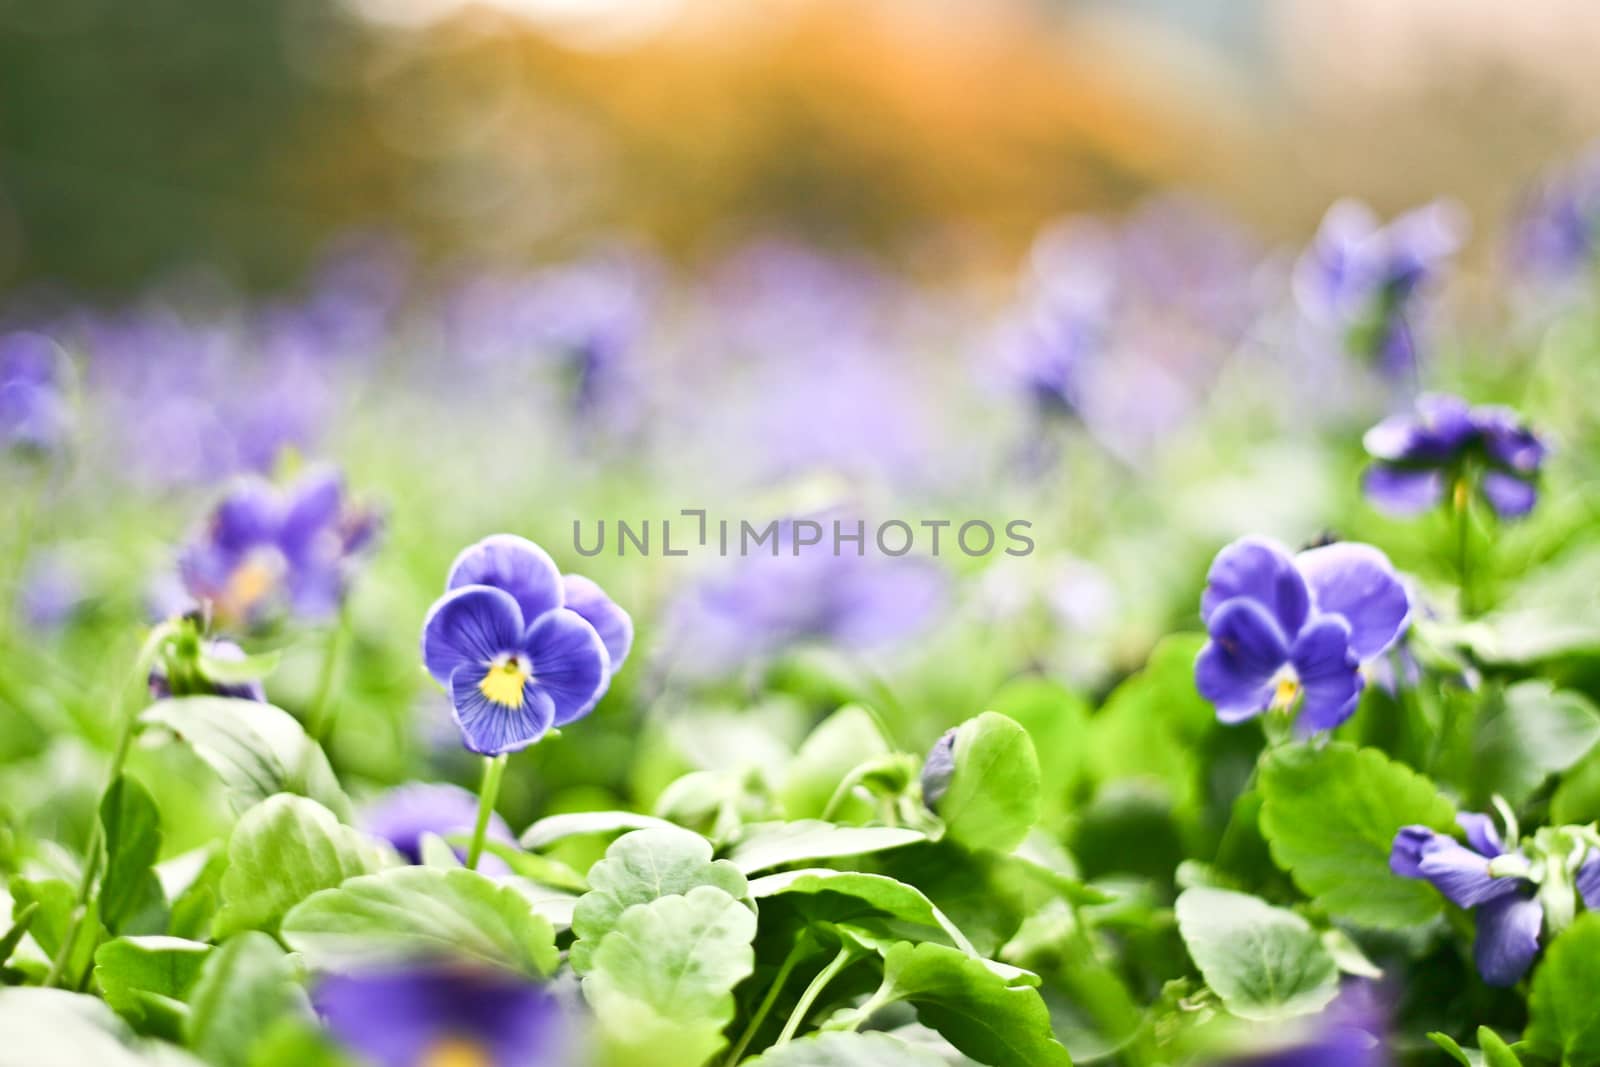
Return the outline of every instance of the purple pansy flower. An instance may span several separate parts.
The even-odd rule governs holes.
[[[563,577],[545,551],[523,537],[494,535],[464,550],[451,566],[446,593],[431,607],[423,626],[422,655],[429,674],[447,690],[467,748],[488,756],[519,750],[539,740],[550,728],[564,726],[591,712],[626,657],[632,639],[632,624],[626,613],[592,583],[576,576]]]
[[[1221,722],[1237,723],[1271,709],[1287,710],[1300,703],[1297,725],[1303,733],[1333,729],[1353,713],[1364,683],[1360,665],[1386,651],[1401,634],[1409,618],[1409,601],[1403,585],[1382,552],[1367,544],[1337,543],[1289,555],[1282,547],[1263,538],[1244,538],[1222,549],[1211,566],[1200,609],[1211,639],[1196,659],[1196,683],[1200,693],[1215,705]]]
[[[421,864],[421,840],[424,834],[433,834],[445,839],[452,835],[469,835],[473,830],[478,808],[478,797],[461,787],[445,783],[409,783],[392,789],[362,810],[358,824],[367,832],[387,841],[412,864]],[[491,813],[486,836],[491,840],[515,846],[516,840],[509,827],[497,813]],[[504,862],[492,854],[481,856],[477,869],[486,874],[496,875],[510,872]],[[465,848],[455,848],[457,856],[465,860]]]
[[[260,623],[285,609],[317,621],[333,615],[345,595],[356,557],[376,539],[379,523],[375,511],[350,506],[337,471],[323,467],[306,474],[285,490],[255,477],[238,482],[213,511],[203,531],[180,553],[179,570],[190,595],[210,605],[215,617],[237,625]]]
[[[1457,906],[1473,909],[1478,927],[1474,951],[1476,966],[1487,985],[1512,986],[1527,972],[1537,954],[1545,916],[1533,882],[1519,874],[1493,871],[1490,862],[1506,855],[1524,859],[1521,853],[1508,848],[1488,815],[1462,812],[1456,818],[1467,839],[1467,845],[1425,826],[1404,826],[1396,835],[1391,850],[1390,869],[1402,877],[1425,879]]]
[[[1415,365],[1415,329],[1419,294],[1444,268],[1463,242],[1464,227],[1456,207],[1444,201],[1425,205],[1382,225],[1366,204],[1343,199],[1330,207],[1313,241],[1295,267],[1294,291],[1298,305],[1310,321],[1341,334],[1347,348],[1371,360],[1388,378],[1408,377]]]
[[[1600,261],[1600,145],[1573,163],[1552,171],[1532,189],[1522,205],[1514,230],[1512,252],[1516,266],[1543,279],[1560,282],[1582,277]]]
[[[70,415],[61,380],[65,357],[52,339],[41,334],[23,331],[0,334],[0,445],[38,452],[51,452],[64,442],[70,427]]]
[[[339,1044],[376,1067],[418,1067],[422,1065],[471,1065],[475,1067],[560,1067],[571,1062],[563,1008],[553,990],[504,971],[431,961],[400,968],[334,975],[322,979],[313,992],[312,1003]]]
[[[1449,491],[1464,492],[1472,484],[1500,518],[1519,518],[1532,510],[1537,498],[1537,479],[1548,448],[1516,412],[1501,406],[1470,406],[1458,396],[1431,393],[1418,398],[1415,415],[1394,415],[1373,426],[1364,437],[1365,449],[1376,461],[1363,477],[1365,495],[1381,510],[1400,515],[1414,514],[1439,504]]]
[[[1224,1061],[1224,1067],[1388,1067],[1393,1061],[1386,1036],[1388,1021],[1381,988],[1369,980],[1348,980],[1337,998],[1315,1017],[1289,1024],[1290,1034],[1269,1034],[1267,1048],[1247,1054],[1230,1056]]]

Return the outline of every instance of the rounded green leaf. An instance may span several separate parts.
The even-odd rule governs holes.
[[[1318,1011],[1337,995],[1339,969],[1317,932],[1296,913],[1270,906],[1255,896],[1203,886],[1185,891],[1176,901],[1176,914],[1182,939],[1205,980],[1231,1013],[1250,1020],[1270,1020]]]
[[[965,952],[976,954],[971,944],[958,928],[916,887],[884,875],[818,868],[776,873],[759,878],[749,884],[750,896],[757,900],[777,896],[810,898],[800,909],[809,917],[839,924],[864,915],[885,916],[924,930],[929,938],[944,938]]]
[[[935,809],[945,824],[949,838],[969,848],[1007,852],[1019,845],[1041,816],[1041,775],[1038,759],[1028,732],[1012,719],[995,712],[986,712],[962,724],[956,732],[953,754],[955,767],[947,789]]]
[[[1331,915],[1373,927],[1404,928],[1428,921],[1442,909],[1442,897],[1425,881],[1401,878],[1390,871],[1389,859],[1394,836],[1404,825],[1421,824],[1448,833],[1455,830],[1453,805],[1423,776],[1391,760],[1379,751],[1335,743],[1319,748],[1298,744],[1285,746],[1264,756],[1258,785],[1263,798],[1260,826],[1275,861],[1290,872],[1296,884]]]
[[[945,1061],[931,1051],[914,1047],[899,1039],[880,1032],[858,1033],[835,1032],[812,1034],[771,1050],[753,1060],[747,1061],[749,1067],[944,1067]]]
[[[905,828],[840,826],[818,820],[747,824],[730,850],[728,859],[747,875],[791,864],[875,853],[927,840],[926,835],[919,831]]]
[[[311,1008],[293,962],[271,937],[256,931],[246,931],[223,943],[207,958],[191,993],[187,1032],[189,1046],[205,1060],[220,1067],[243,1067],[249,1062],[252,1045],[275,1024],[286,1018],[311,1018]]]
[[[1530,1021],[1524,1038],[1538,1053],[1565,1064],[1600,1064],[1600,991],[1600,913],[1588,912],[1579,916],[1572,926],[1555,939],[1534,974],[1529,1002]]]
[[[756,918],[749,908],[718,887],[700,886],[683,895],[666,896],[627,909],[593,955],[591,972],[583,979],[582,990],[593,1011],[608,1064],[648,1064],[652,1067],[699,1067],[727,1043],[723,1031],[735,1014],[734,988],[753,971]]]
[[[281,937],[315,969],[345,969],[433,957],[460,958],[543,977],[554,971],[559,961],[552,927],[515,889],[500,885],[473,870],[407,866],[350,879],[337,888],[316,893],[292,909],[281,923]]]

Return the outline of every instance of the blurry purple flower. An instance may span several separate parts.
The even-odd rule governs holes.
[[[1537,956],[1544,915],[1532,882],[1520,875],[1491,873],[1491,861],[1501,856],[1522,854],[1514,852],[1516,841],[1508,849],[1488,815],[1461,812],[1456,818],[1469,845],[1424,826],[1406,826],[1397,833],[1392,846],[1390,867],[1397,876],[1428,880],[1440,893],[1460,907],[1473,909],[1478,928],[1474,951],[1476,965],[1486,984],[1507,988],[1521,979]]]
[[[89,599],[89,592],[82,573],[67,554],[58,550],[48,550],[34,553],[25,565],[17,598],[19,616],[34,630],[45,632],[58,630],[74,618]]]
[[[1537,479],[1548,448],[1512,409],[1496,406],[1472,407],[1456,396],[1428,394],[1418,398],[1415,415],[1393,415],[1373,427],[1364,437],[1365,449],[1376,461],[1363,478],[1365,495],[1380,509],[1398,515],[1414,514],[1440,504],[1448,490],[1461,493],[1474,486],[1500,518],[1518,518],[1532,510],[1537,498]]]
[[[373,544],[379,523],[374,512],[349,504],[339,474],[329,467],[309,471],[284,490],[254,477],[237,483],[213,511],[204,529],[180,552],[179,569],[190,595],[210,605],[215,617],[234,625],[259,624],[286,610],[311,620],[325,620],[335,613],[346,594],[358,554]]]
[[[747,555],[686,591],[671,613],[676,667],[695,677],[715,677],[811,643],[850,649],[865,649],[897,643],[926,628],[936,617],[946,594],[944,573],[926,559],[867,557],[848,550],[834,556],[831,541],[794,551],[794,524],[780,524],[777,555]]]
[[[1529,191],[1514,225],[1512,251],[1514,265],[1537,279],[1556,283],[1585,278],[1600,262],[1600,145],[1578,160],[1550,172]]]
[[[259,679],[237,682],[217,682],[206,678],[198,664],[184,664],[176,679],[169,677],[169,666],[159,661],[152,667],[148,681],[148,689],[151,697],[158,700],[176,696],[214,695],[266,702],[264,687]],[[210,639],[203,642],[205,655],[226,662],[239,662],[246,658],[245,652],[235,643],[221,639]]]
[[[625,657],[631,641],[631,622],[623,611],[591,583],[575,582],[573,602],[567,603],[568,586],[547,553],[527,539],[504,534],[492,536],[465,549],[453,563],[446,584],[447,592],[430,609],[423,626],[422,657],[429,673],[450,695],[454,715],[468,750],[489,756],[517,750],[539,741],[550,728],[564,726],[588,714],[607,690],[621,659],[614,664],[607,643]]]
[[[1441,275],[1464,240],[1465,225],[1456,206],[1441,200],[1418,208],[1383,225],[1364,203],[1343,199],[1329,208],[1318,232],[1295,268],[1294,292],[1302,312],[1314,322],[1341,335],[1348,349],[1372,362],[1387,377],[1398,380],[1412,375],[1416,361],[1415,330],[1420,317],[1419,301],[1426,286]]]
[[[1386,1037],[1388,1017],[1381,998],[1383,992],[1370,981],[1352,980],[1346,982],[1339,995],[1323,1012],[1299,1025],[1293,1036],[1273,1040],[1271,1049],[1243,1055],[1230,1056],[1216,1067],[1388,1067],[1393,1062]]]
[[[0,446],[40,452],[53,451],[65,443],[71,422],[62,382],[66,358],[54,341],[42,334],[20,331],[0,334]]]
[[[1358,667],[1391,647],[1408,623],[1409,602],[1403,585],[1382,551],[1360,543],[1337,543],[1304,551],[1293,557],[1273,542],[1247,537],[1224,548],[1212,563],[1200,606],[1210,639],[1195,661],[1196,684],[1201,694],[1215,705],[1221,722],[1238,723],[1268,710],[1288,710],[1300,704],[1297,727],[1302,734],[1333,729],[1354,713],[1364,681]]]
[[[921,790],[924,803],[930,810],[937,811],[937,806],[948,789],[955,770],[954,749],[957,733],[957,728],[951,728],[942,735],[928,753],[920,777]]]
[[[479,800],[473,793],[452,784],[409,783],[390,790],[362,810],[358,822],[363,830],[387,841],[412,864],[421,864],[421,839],[425,833],[445,838],[454,835],[470,835],[474,828]],[[497,813],[492,813],[486,836],[491,840],[515,846],[516,840],[509,827]],[[490,852],[480,858],[477,870],[491,876],[510,873],[504,861]],[[467,850],[457,847],[454,852],[464,861]]]
[[[550,989],[509,973],[477,966],[435,962],[324,977],[311,994],[314,1006],[340,1044],[374,1067],[419,1067],[453,1065],[480,1067],[564,1067],[571,1064],[562,1004]]]

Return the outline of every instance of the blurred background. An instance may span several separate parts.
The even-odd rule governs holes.
[[[405,238],[427,261],[538,261],[621,232],[678,261],[697,261],[749,236],[775,232],[870,253],[923,276],[1010,268],[1042,223],[1067,211],[1124,211],[1156,190],[1179,187],[1205,195],[1272,239],[1303,238],[1336,195],[1364,196],[1385,214],[1441,194],[1458,198],[1481,224],[1493,222],[1532,173],[1600,130],[1592,73],[1600,13],[1582,0],[1556,0],[1511,11],[1490,0],[1015,0],[761,0],[227,0],[3,2],[0,6],[0,282],[116,295],[201,265],[250,290],[279,290],[301,278],[334,234],[376,227]]]

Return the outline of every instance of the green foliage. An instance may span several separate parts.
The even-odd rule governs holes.
[[[773,1049],[748,1063],[753,1067],[941,1067],[946,1062],[935,1054],[912,1046],[888,1034],[876,1033],[833,1032],[814,1034]]]
[[[180,1041],[189,1015],[187,999],[212,949],[209,944],[166,936],[122,937],[103,943],[95,954],[94,978],[107,1003],[138,1031]]]
[[[1529,1002],[1530,1019],[1525,1036],[1526,1043],[1540,1055],[1574,1066],[1600,1063],[1600,1000],[1595,994],[1600,987],[1600,913],[1586,913],[1554,941],[1534,974]]]
[[[1302,917],[1249,895],[1215,888],[1193,888],[1185,891],[1176,902],[1177,919],[1185,944],[1205,980],[1231,1013],[1250,1020],[1269,1020],[1315,1012],[1325,1006],[1337,994],[1339,969],[1317,934]]]
[[[1523,804],[1547,778],[1580,763],[1600,739],[1600,710],[1579,693],[1555,689],[1549,682],[1529,679],[1493,695],[1478,731],[1470,791],[1479,809],[1487,806],[1490,797],[1497,793],[1515,805]]]
[[[747,875],[787,865],[860,856],[898,848],[926,840],[926,835],[917,830],[891,827],[844,827],[816,820],[800,820],[793,822],[752,824],[745,826],[739,838],[733,844],[727,859]]]
[[[1372,750],[1336,743],[1320,747],[1296,743],[1274,751],[1264,758],[1259,781],[1263,802],[1259,824],[1276,861],[1292,874],[1296,884],[1330,914],[1362,925],[1400,929],[1422,923],[1441,911],[1440,895],[1424,881],[1396,878],[1388,864],[1396,831],[1412,823],[1449,833],[1454,830],[1454,808],[1428,779]]]
[[[987,712],[962,724],[956,732],[953,754],[955,769],[937,809],[950,839],[970,848],[985,848],[1007,852],[1018,846],[1039,819],[1041,778],[1038,759],[1028,732],[1010,718],[993,712]]]
[[[106,859],[100,887],[99,914],[106,928],[113,933],[119,932],[140,906],[162,901],[161,889],[152,869],[161,847],[160,814],[148,791],[135,780],[120,775],[107,791],[101,802],[100,817],[104,833]]]
[[[282,920],[280,936],[316,970],[336,970],[433,957],[457,958],[515,970],[536,978],[551,974],[558,964],[553,927],[513,888],[501,886],[475,871],[426,867],[399,867],[347,880],[340,887],[317,892],[294,907]]]
[[[190,996],[186,1035],[189,1046],[204,1060],[218,1067],[247,1067],[253,1044],[282,1018],[293,1014],[309,1018],[311,1009],[293,962],[272,938],[257,931],[245,931],[224,942],[205,960]]]

